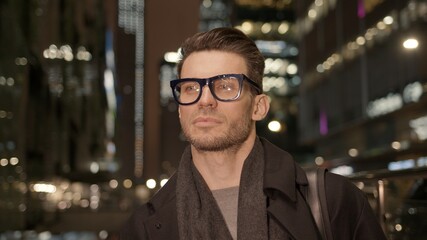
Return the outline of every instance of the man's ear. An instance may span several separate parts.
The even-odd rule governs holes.
[[[178,107],[178,114],[179,120],[181,118],[180,107],[179,105]]]
[[[252,120],[257,121],[259,121],[265,118],[268,112],[270,107],[270,103],[269,98],[268,96],[264,94],[260,94],[260,95],[255,96],[254,102],[254,106],[252,116]]]

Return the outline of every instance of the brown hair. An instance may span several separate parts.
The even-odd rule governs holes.
[[[182,66],[188,56],[195,52],[210,50],[215,50],[228,52],[237,54],[244,58],[246,62],[248,71],[248,77],[257,83],[258,83],[262,90],[262,81],[265,65],[263,56],[252,39],[251,39],[238,29],[232,28],[217,28],[209,31],[198,33],[185,40],[181,47],[181,52],[182,58],[177,66],[178,73],[179,77],[181,74]]]

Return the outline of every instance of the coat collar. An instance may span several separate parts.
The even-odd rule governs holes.
[[[268,197],[269,201],[269,205],[267,208],[268,213],[279,223],[284,227],[288,233],[294,239],[316,240],[320,239],[318,233],[317,228],[311,214],[311,212],[303,196],[302,190],[307,188],[308,182],[304,170],[296,164],[290,154],[282,150],[266,140],[261,138],[264,149],[265,168],[264,181],[264,191]]]
[[[264,182],[264,189],[267,194],[271,190],[276,190],[288,197],[291,201],[296,202],[297,185],[302,185],[306,186],[308,183],[305,173],[301,168],[297,166],[291,155],[274,145],[264,138],[260,138],[262,144],[264,148],[265,169]]]

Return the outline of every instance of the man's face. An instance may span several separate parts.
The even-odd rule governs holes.
[[[179,107],[180,121],[184,134],[189,142],[197,149],[201,151],[220,151],[231,148],[238,147],[247,139],[250,134],[255,134],[255,126],[252,117],[253,101],[249,91],[249,87],[245,83],[241,96],[236,101],[228,102],[222,102],[215,99],[207,86],[203,87],[202,91],[202,95],[199,101],[193,104]],[[247,69],[245,61],[242,57],[236,54],[219,51],[201,51],[193,53],[187,57],[182,67],[181,74],[181,78],[207,78],[222,74],[247,74]]]

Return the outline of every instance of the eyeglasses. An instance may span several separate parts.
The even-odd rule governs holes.
[[[201,98],[202,92],[203,87],[207,85],[209,87],[210,91],[214,98],[220,101],[227,102],[237,100],[240,96],[242,91],[243,85],[243,80],[245,80],[252,85],[255,89],[258,95],[262,93],[260,86],[257,83],[250,79],[244,74],[223,74],[208,78],[187,78],[172,80],[170,83],[174,97],[177,102],[182,105],[190,105],[196,103]]]

